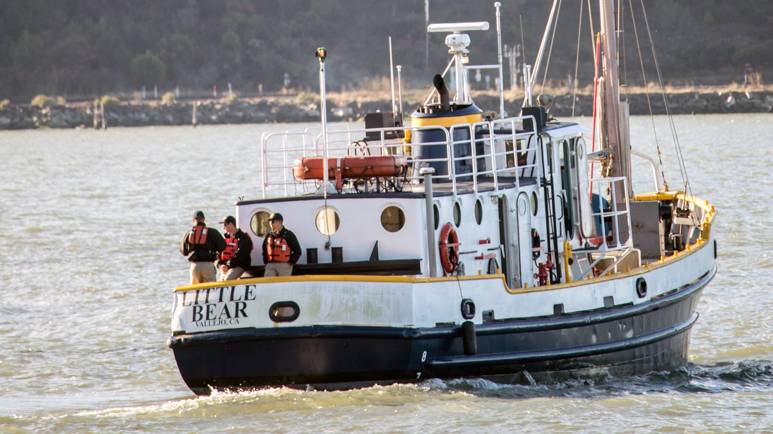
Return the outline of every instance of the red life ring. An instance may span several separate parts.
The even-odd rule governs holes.
[[[441,265],[446,274],[452,273],[458,268],[459,262],[459,244],[458,234],[451,223],[448,222],[441,228],[439,242],[439,252]]]

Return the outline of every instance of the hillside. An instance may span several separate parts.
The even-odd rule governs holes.
[[[403,74],[408,86],[427,85],[432,74],[444,68],[447,57],[442,34],[429,35],[429,58],[425,60],[424,4],[422,0],[365,1],[345,0],[232,0],[216,1],[194,0],[73,0],[54,2],[47,0],[1,0],[0,5],[0,99],[9,98],[15,102],[27,102],[36,94],[63,95],[69,100],[115,92],[130,92],[143,88],[163,91],[179,88],[182,92],[224,90],[230,82],[234,90],[245,95],[258,93],[259,85],[265,93],[279,91],[287,77],[290,88],[315,88],[317,81],[314,48],[325,45],[329,50],[328,83],[332,89],[368,89],[373,78],[388,75],[387,36],[392,35],[396,62],[403,65]],[[773,69],[773,2],[758,0],[728,2],[721,0],[661,0],[644,2],[664,77],[675,84],[711,84],[742,81],[746,63],[764,75]],[[533,63],[551,2],[538,0],[511,0],[503,2],[503,43],[521,43],[521,16],[527,62]],[[580,1],[564,1],[547,80],[565,80],[573,73]],[[493,2],[477,0],[430,0],[430,22],[488,20],[494,29]],[[628,3],[634,6],[643,51],[649,53],[640,0],[623,3],[623,77],[632,85],[642,84]],[[495,63],[496,32],[472,34],[472,63]],[[581,42],[581,80],[587,81],[592,74],[591,41],[586,15]],[[646,67],[649,81],[656,76],[648,55]]]

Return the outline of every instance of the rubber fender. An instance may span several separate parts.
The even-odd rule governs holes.
[[[466,321],[462,323],[462,334],[464,350],[465,355],[473,355],[477,353],[477,341],[475,327],[474,323],[471,321]]]

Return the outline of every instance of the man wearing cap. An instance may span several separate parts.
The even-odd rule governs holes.
[[[262,247],[263,258],[265,265],[264,277],[281,276],[288,276],[292,274],[293,265],[297,262],[301,254],[301,247],[295,235],[289,230],[283,226],[283,216],[278,213],[274,213],[269,216],[269,221],[271,225],[271,230],[264,240]]]
[[[221,234],[215,229],[206,226],[204,213],[201,211],[196,211],[193,215],[192,228],[184,234],[181,240],[179,249],[181,254],[186,257],[190,264],[190,279],[192,284],[216,281],[216,273],[214,263],[218,258],[219,253],[225,248],[225,243]]]
[[[218,263],[221,274],[221,281],[231,280],[238,279],[251,264],[251,260],[250,256],[253,246],[252,242],[249,236],[236,226],[236,219],[229,215],[219,222],[223,225],[225,235],[225,247],[218,259]]]

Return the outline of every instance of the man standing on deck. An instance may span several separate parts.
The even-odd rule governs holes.
[[[192,284],[216,281],[216,271],[213,263],[218,259],[219,254],[225,247],[225,243],[223,237],[216,229],[207,227],[205,223],[205,217],[203,211],[195,211],[193,217],[193,225],[191,229],[182,236],[179,249],[181,254],[187,258],[190,263],[190,284]]]
[[[271,225],[271,230],[264,240],[262,247],[263,258],[265,265],[265,270],[264,277],[279,276],[288,276],[292,274],[293,265],[297,262],[301,254],[301,248],[295,234],[283,226],[283,216],[278,213],[274,213],[269,216],[269,221]]]
[[[225,233],[225,248],[220,254],[218,261],[222,281],[238,279],[251,264],[251,260],[250,256],[253,246],[253,244],[249,236],[236,226],[236,219],[229,215],[220,222],[223,226]]]

